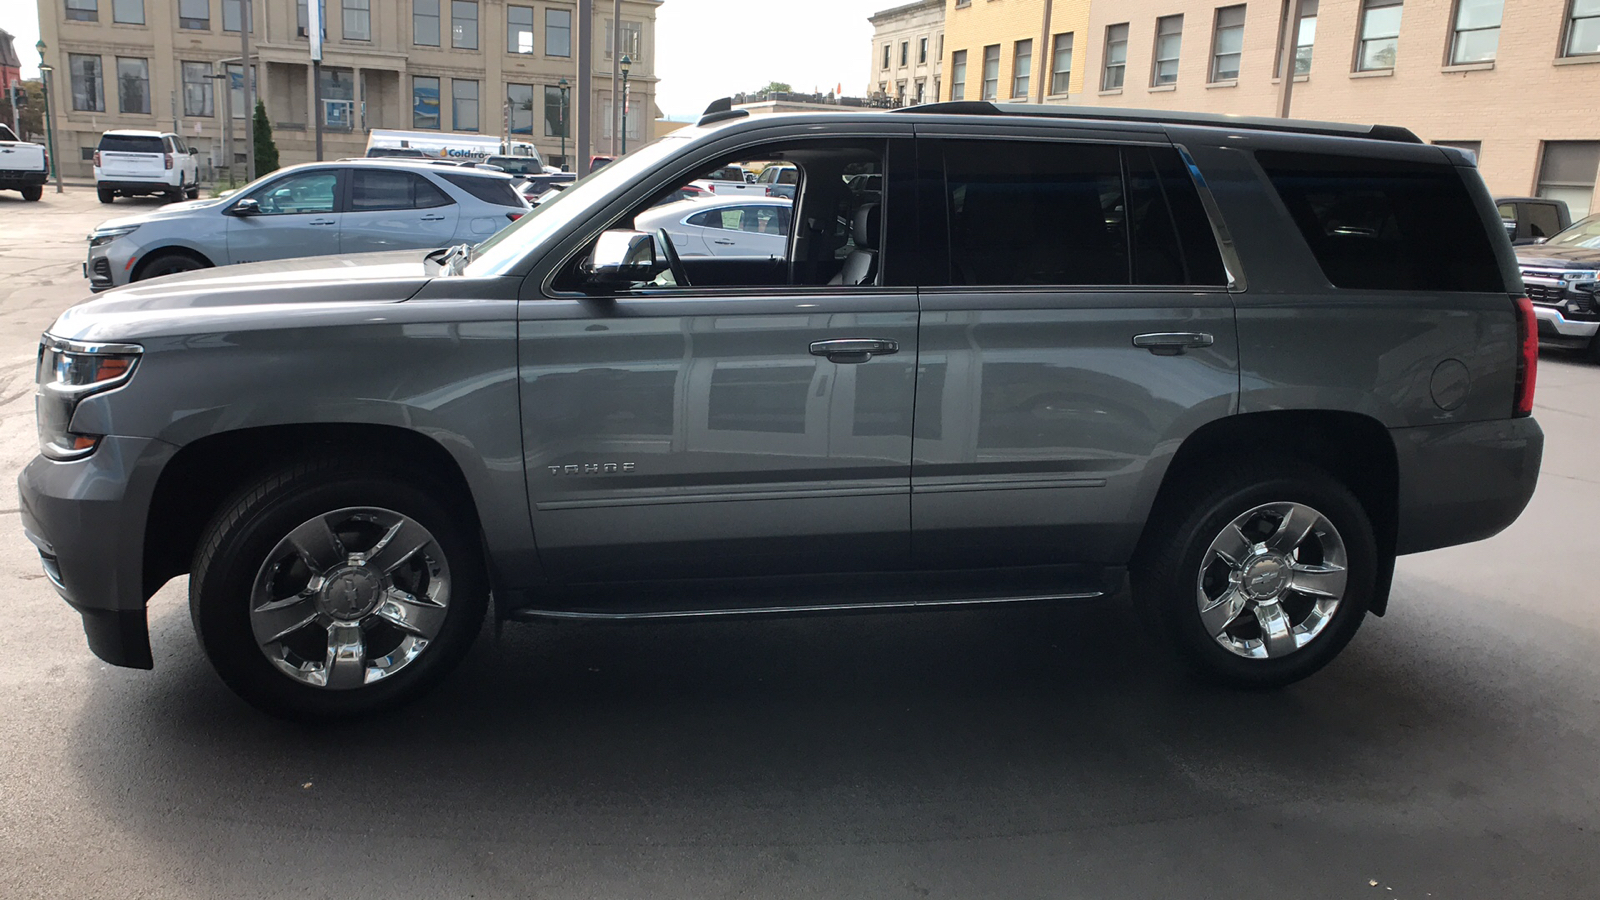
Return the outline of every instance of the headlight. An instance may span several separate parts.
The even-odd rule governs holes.
[[[89,235],[89,244],[91,248],[108,244],[117,238],[131,233],[137,230],[139,226],[133,225],[104,229],[98,229]]]
[[[46,457],[63,460],[85,456],[95,449],[100,436],[71,433],[69,429],[76,406],[85,397],[117,387],[130,379],[142,353],[141,346],[129,344],[96,344],[65,340],[46,334],[41,340],[36,371],[36,417],[41,451]]]

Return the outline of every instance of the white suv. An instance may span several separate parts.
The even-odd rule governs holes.
[[[196,199],[199,191],[199,168],[195,153],[177,134],[140,130],[114,130],[103,133],[94,155],[94,171],[98,197],[101,203],[112,203],[116,195],[131,196],[162,194],[173,200]]]

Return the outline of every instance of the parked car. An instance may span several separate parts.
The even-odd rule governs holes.
[[[286,716],[335,719],[402,704],[445,676],[478,636],[490,593],[501,619],[623,621],[1071,602],[1117,594],[1128,580],[1149,628],[1206,678],[1244,687],[1284,686],[1323,667],[1387,604],[1396,555],[1484,539],[1515,521],[1534,491],[1544,439],[1532,412],[1537,327],[1492,200],[1470,158],[1397,128],[1078,107],[964,102],[899,111],[708,119],[619,158],[475,248],[332,257],[193,272],[122,289],[66,310],[41,340],[37,410],[41,454],[20,475],[20,520],[51,582],[82,616],[91,650],[116,666],[152,667],[145,603],[167,580],[187,573],[191,613],[206,655],[226,683],[256,706]],[[789,237],[779,260],[684,255],[668,227],[646,233],[655,201],[717,166],[780,157],[802,169]],[[407,199],[486,176],[411,167]],[[340,192],[325,179],[280,201],[301,207]],[[277,177],[331,176],[310,166]],[[266,206],[280,186],[244,198]],[[881,191],[851,189],[875,173]]]
[[[520,193],[531,203],[536,199],[552,189],[557,185],[568,184],[574,181],[576,177],[575,173],[539,173],[520,176],[515,184]]]
[[[790,164],[774,164],[763,169],[757,179],[757,183],[763,187],[766,197],[782,197],[791,199],[795,196],[799,174],[798,168]]]
[[[160,194],[173,201],[197,198],[199,189],[199,168],[196,153],[176,133],[136,130],[114,130],[103,133],[93,155],[93,170],[99,202],[109,204],[118,196],[134,197]]]
[[[1544,241],[1515,247],[1525,291],[1532,302],[1538,321],[1538,334],[1541,342],[1552,347],[1585,350],[1591,361],[1600,363],[1600,270],[1600,213],[1579,221]]]
[[[529,156],[517,156],[495,155],[487,158],[482,162],[492,165],[513,176],[522,178],[543,176],[549,173],[541,158]]]
[[[763,197],[712,197],[708,199],[687,199],[655,207],[636,217],[636,228],[653,233],[664,228],[670,234],[679,252],[686,256],[740,256],[767,259],[780,259],[786,256],[791,222],[792,201]]]
[[[691,183],[713,194],[729,195],[767,196],[765,186],[748,180],[745,171],[742,167],[736,165],[720,167],[704,177]]]
[[[40,201],[49,173],[49,159],[47,149],[41,144],[21,141],[8,125],[0,124],[0,190],[18,190],[27,201]]]
[[[1514,246],[1537,243],[1550,238],[1571,224],[1570,212],[1565,201],[1542,198],[1510,197],[1496,198],[1495,202],[1505,228]]]
[[[85,273],[94,292],[176,272],[256,261],[434,247],[484,240],[529,210],[509,176],[484,169],[444,167],[392,158],[304,164],[273,172],[227,198],[182,203],[103,223],[90,234]]]
[[[595,172],[614,161],[614,157],[602,155],[595,155],[590,157],[589,169],[587,170],[591,173]]]

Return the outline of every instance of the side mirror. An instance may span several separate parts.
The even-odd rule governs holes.
[[[627,230],[611,230],[601,234],[590,257],[582,266],[589,286],[610,289],[620,288],[656,277],[655,240],[649,233]]]
[[[260,215],[261,211],[258,201],[250,198],[245,198],[236,202],[227,212],[231,215],[245,217]]]

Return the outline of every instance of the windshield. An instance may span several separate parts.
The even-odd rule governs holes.
[[[687,137],[669,136],[637,150],[582,179],[539,205],[510,226],[479,245],[473,261],[464,272],[472,278],[504,275],[552,235],[582,216],[608,195],[622,189],[679,151]]]
[[[1600,249],[1600,213],[1577,222],[1548,240],[1546,246],[1560,246],[1589,249]]]

